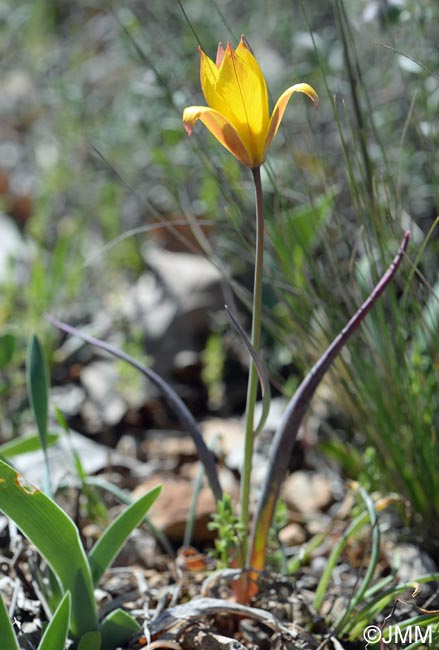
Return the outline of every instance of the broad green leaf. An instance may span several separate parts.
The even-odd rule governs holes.
[[[56,649],[63,650],[65,647],[66,640],[69,627],[70,611],[70,604],[71,600],[70,596],[70,592],[66,592],[46,629],[37,650],[54,650]]]
[[[117,517],[105,531],[90,551],[88,559],[93,580],[94,585],[96,586],[104,572],[110,565],[132,532],[141,522],[161,491],[161,486],[158,486],[146,494],[131,505]]]
[[[142,630],[142,626],[128,613],[120,608],[110,613],[101,623],[100,628],[102,635],[102,650],[112,650],[120,645],[124,645],[136,634]]]
[[[19,645],[14,632],[12,624],[9,618],[7,610],[0,592],[0,632],[1,646],[2,650],[20,650]]]
[[[46,449],[47,439],[48,405],[48,398],[49,376],[46,357],[42,346],[37,336],[32,334],[29,343],[27,353],[26,367],[27,379],[27,387],[29,399],[34,414],[42,444],[43,449]]]
[[[61,583],[64,592],[70,591],[72,599],[71,621],[70,628],[72,636],[77,639],[87,632],[97,629],[97,617],[90,569],[80,539],[78,530],[71,519],[47,496],[29,483],[17,472],[4,462],[0,460],[0,509],[16,523],[23,533],[34,545],[47,562]]]
[[[31,435],[29,436],[19,436],[0,445],[0,457],[7,458],[35,451],[41,449],[41,441],[39,435]],[[59,435],[54,433],[49,433],[47,436],[47,445],[51,446],[58,441]]]
[[[0,335],[0,370],[6,367],[11,360],[13,356],[15,350],[16,344],[16,340],[14,335],[8,332],[7,332]]]
[[[99,631],[92,631],[94,632],[89,632],[84,635],[81,639],[78,645],[78,650],[100,650],[101,646],[102,636]]]

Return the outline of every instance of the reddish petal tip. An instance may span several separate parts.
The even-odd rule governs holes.
[[[215,63],[218,68],[220,67],[223,61],[225,55],[225,51],[223,47],[222,42],[219,42],[217,52],[216,59]]]

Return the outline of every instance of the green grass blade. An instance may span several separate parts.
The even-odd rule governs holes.
[[[90,551],[88,559],[94,585],[96,586],[104,572],[110,565],[121,548],[128,538],[131,533],[141,522],[161,491],[161,485],[146,494],[135,502],[119,515],[105,531]]]
[[[20,650],[18,642],[15,635],[14,630],[1,594],[0,592],[0,634],[1,644],[2,650]]]
[[[437,582],[439,579],[439,573],[431,573],[433,574],[418,576],[414,577],[412,581],[401,583],[394,586],[379,593],[356,614],[354,619],[351,623],[348,637],[352,640],[358,638],[364,629],[372,620],[376,620],[380,614],[396,600],[400,594],[413,589],[413,585],[417,583],[422,584],[427,584],[430,582]]]
[[[350,537],[363,527],[367,523],[368,517],[368,513],[364,512],[354,519],[335,546],[333,547],[317,588],[313,605],[317,612],[320,610],[332,576],[334,569],[337,564],[339,558]]]
[[[71,600],[69,591],[64,596],[54,614],[54,615],[46,629],[37,650],[52,650],[57,649],[62,650],[65,646],[69,625]]]
[[[121,645],[125,645],[135,634],[139,633],[142,629],[141,625],[129,614],[125,610],[117,609],[110,613],[102,622],[100,627],[102,635],[102,650],[112,650]]]
[[[292,575],[298,572],[302,566],[308,562],[311,555],[313,551],[319,547],[324,541],[326,537],[325,533],[316,533],[309,541],[302,545],[297,556],[288,561],[287,568],[288,566],[288,575]]]
[[[359,604],[364,599],[364,595],[372,580],[379,560],[380,550],[380,531],[378,521],[377,513],[370,495],[360,485],[359,492],[366,506],[372,530],[372,546],[367,568],[363,579],[360,585],[356,588],[354,597],[352,599],[346,612],[341,615],[335,624],[335,628],[344,632],[349,626],[349,618]]]
[[[0,445],[0,457],[7,458],[36,451],[41,449],[41,438],[37,435],[31,435],[29,436],[19,436]],[[47,446],[50,447],[58,441],[59,435],[54,433],[48,433],[47,438]]]
[[[78,638],[87,632],[97,628],[97,617],[90,569],[79,537],[79,533],[73,522],[49,497],[27,482],[19,473],[2,461],[0,461],[0,509],[15,522],[26,537],[33,543],[60,581],[64,592],[70,591],[72,596],[71,633],[74,638]]]
[[[102,634],[98,631],[92,631],[94,632],[89,632],[82,637],[78,645],[78,650],[100,650],[102,641]]]

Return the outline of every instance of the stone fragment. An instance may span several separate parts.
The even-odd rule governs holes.
[[[280,531],[279,536],[280,540],[285,547],[289,547],[298,546],[302,544],[306,541],[306,536],[303,527],[296,523],[291,523],[286,526]]]
[[[157,474],[142,483],[133,491],[132,495],[135,500],[158,485],[162,484],[162,491],[159,497],[151,508],[148,514],[153,524],[173,542],[180,544],[182,543],[186,525],[193,497],[193,483],[177,478],[170,478],[164,475]],[[197,546],[213,539],[214,533],[207,528],[207,524],[211,520],[211,516],[216,510],[216,504],[209,488],[204,487],[199,494],[191,544]]]
[[[302,470],[298,470],[290,475],[284,482],[281,492],[281,497],[289,507],[305,515],[313,514],[325,510],[331,505],[333,498],[331,486],[331,482],[323,475],[308,471]]]
[[[224,308],[224,301],[221,284],[221,275],[214,265],[203,256],[165,250],[150,243],[143,249],[145,261],[150,270],[141,276],[135,285],[129,289],[123,303],[122,311],[128,319],[144,332],[146,349],[155,359],[154,370],[166,376],[174,369],[176,355],[183,350],[187,357],[190,352],[201,352],[210,326],[211,313]]]

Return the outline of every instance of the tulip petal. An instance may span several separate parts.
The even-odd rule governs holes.
[[[241,64],[242,68],[245,72],[239,79],[244,102],[245,102],[249,121],[251,126],[256,126],[260,124],[260,130],[263,131],[269,120],[269,107],[268,92],[265,78],[257,60],[247,46],[244,37],[241,35],[241,40],[236,49],[235,54]],[[221,73],[218,80],[221,82]]]
[[[183,122],[187,133],[191,135],[194,124],[199,120],[203,123],[216,139],[243,164],[249,167],[253,167],[254,165],[252,158],[233,125],[220,113],[212,108],[201,106],[193,106],[184,109],[183,116]]]
[[[252,159],[252,167],[261,164],[269,121],[268,104],[268,93],[265,79],[258,63],[246,45],[243,37],[235,52],[229,43],[225,51],[220,46],[216,64],[201,50],[200,73],[202,90],[208,105],[215,110],[223,115],[235,129]]]
[[[225,52],[224,48],[221,42],[220,42],[218,46],[216,59],[215,64],[217,68],[221,68],[220,67],[224,58]]]
[[[210,98],[215,95],[215,89],[219,73],[219,69],[215,63],[207,56],[201,48],[199,48],[200,56],[200,77],[201,87],[206,101],[210,106]]]
[[[296,92],[300,92],[306,94],[313,102],[317,109],[319,99],[317,94],[309,84],[304,83],[300,83],[292,86],[282,93],[275,106],[271,117],[265,144],[264,159],[269,148],[278,130],[281,121],[290,98]]]

